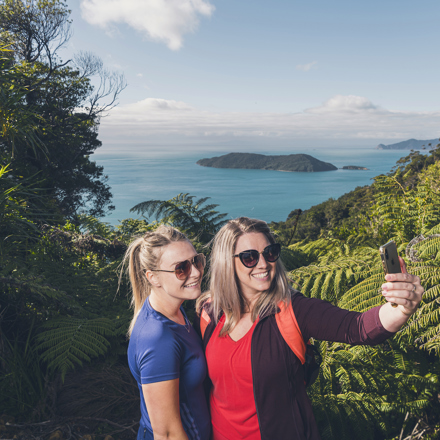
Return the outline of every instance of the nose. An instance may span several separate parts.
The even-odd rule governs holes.
[[[263,253],[260,253],[258,262],[256,266],[258,268],[267,268],[267,267],[269,264],[264,257]]]
[[[203,276],[204,269],[199,270],[194,263],[193,261],[191,264],[191,271],[189,277],[189,278],[192,277],[199,278],[197,277]],[[194,271],[194,275],[193,273]]]

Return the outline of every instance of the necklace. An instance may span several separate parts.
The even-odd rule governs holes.
[[[190,332],[191,325],[188,320],[186,316],[186,315],[183,314],[185,321],[185,322],[184,326],[188,333]]]

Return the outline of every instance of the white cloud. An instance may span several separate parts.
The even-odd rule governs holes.
[[[177,50],[182,47],[184,34],[195,32],[199,24],[200,17],[210,17],[216,8],[206,0],[81,0],[82,17],[91,24],[107,29],[118,23],[124,23],[148,36],[151,40],[165,42],[170,49]]]
[[[313,113],[338,112],[344,112],[353,113],[380,110],[380,107],[376,106],[369,100],[367,98],[353,95],[337,95],[324,102],[321,106],[305,110],[306,112]]]
[[[146,115],[159,111],[183,111],[192,110],[192,107],[188,106],[188,105],[181,101],[169,100],[152,98],[148,98],[132,104],[127,105],[122,108],[123,117],[140,116],[145,114]],[[114,110],[118,112],[118,108]]]
[[[142,78],[143,76],[143,74],[142,73],[138,73],[137,75],[136,73],[136,76]]]
[[[315,65],[317,64],[317,61],[313,61],[313,62],[307,64],[301,65],[297,65],[296,68],[298,70],[307,72],[308,71]]]
[[[330,142],[361,141],[372,139],[372,147],[377,139],[381,141],[412,138],[429,139],[440,135],[439,123],[440,112],[400,112],[387,110],[376,105],[364,97],[338,95],[326,101],[322,105],[296,113],[225,112],[217,113],[197,109],[181,101],[149,98],[136,103],[115,108],[108,117],[101,121],[101,135],[110,143],[123,142],[166,142],[171,139],[178,141],[186,139],[204,142],[234,142],[239,140],[264,139],[268,142],[283,140],[289,141],[304,140],[316,141],[323,145]]]

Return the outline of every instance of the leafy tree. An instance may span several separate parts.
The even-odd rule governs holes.
[[[46,151],[37,136],[38,130],[34,114],[24,107],[23,101],[32,88],[32,85],[24,85],[24,76],[18,67],[13,64],[12,55],[12,51],[5,46],[0,46],[0,142],[10,153],[12,160],[16,149],[16,141],[23,143],[28,147],[32,149],[40,148]]]
[[[97,131],[99,117],[94,112],[80,111],[91,92],[90,80],[71,68],[66,67],[51,74],[51,79],[34,90],[34,109],[40,117],[40,140],[44,144],[46,151],[31,149],[24,144],[18,146],[22,148],[16,152],[15,165],[24,175],[39,173],[47,189],[46,194],[47,198],[56,200],[61,213],[69,218],[86,208],[90,215],[103,216],[111,198],[111,193],[102,167],[89,159],[94,151],[101,146]]]
[[[70,38],[70,12],[62,0],[5,0],[0,3],[0,45],[10,50],[7,60],[3,56],[1,82],[8,86],[2,96],[2,109],[3,135],[0,139],[0,155],[5,163],[13,161],[13,171],[19,175],[30,176],[37,172],[46,190],[46,199],[55,201],[59,213],[71,219],[83,211],[96,216],[103,216],[107,210],[114,209],[110,204],[111,193],[102,168],[89,158],[101,144],[97,137],[100,117],[116,104],[119,93],[125,88],[124,77],[105,70],[99,58],[87,53],[81,53],[72,61],[62,62],[57,55],[58,51]],[[97,77],[97,85],[92,84],[91,77]],[[22,136],[13,135],[20,132]]]
[[[2,32],[2,39],[11,45],[17,62],[34,63],[38,61],[45,61],[49,67],[49,75],[64,64],[57,63],[57,51],[70,39],[70,11],[63,0],[2,0],[0,10],[0,28]]]

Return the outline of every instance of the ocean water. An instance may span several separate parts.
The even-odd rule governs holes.
[[[342,149],[314,149],[277,152],[272,151],[260,152],[264,154],[286,154],[305,153],[341,168],[347,165],[365,166],[369,170],[341,170],[311,173],[286,172],[263,170],[219,169],[198,166],[195,162],[202,158],[218,156],[227,152],[211,151],[151,151],[140,148],[135,151],[112,153],[100,152],[94,155],[94,160],[103,167],[113,194],[113,202],[117,209],[102,220],[114,225],[124,218],[140,218],[137,214],[130,212],[131,208],[141,202],[149,200],[168,200],[181,193],[188,193],[197,197],[211,197],[208,202],[220,205],[215,209],[221,213],[227,213],[227,219],[245,215],[269,221],[278,221],[285,220],[291,211],[298,208],[305,210],[330,198],[336,198],[360,186],[371,184],[372,178],[380,174],[389,172],[399,158],[410,153],[406,151],[380,150],[362,148]]]

